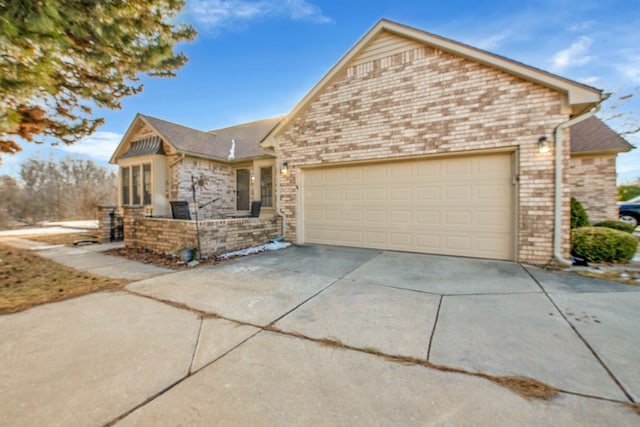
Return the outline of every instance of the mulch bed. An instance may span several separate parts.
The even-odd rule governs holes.
[[[177,256],[162,254],[139,248],[117,248],[106,251],[105,253],[111,255],[125,258],[142,263],[175,270],[183,270],[191,268],[185,263],[180,260]],[[205,265],[212,265],[216,263],[214,258],[198,260],[198,267]]]

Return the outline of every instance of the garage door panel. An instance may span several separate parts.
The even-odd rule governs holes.
[[[473,212],[469,211],[455,210],[457,211],[445,212],[445,219],[444,224],[448,225],[463,226],[469,226],[473,225]]]
[[[440,234],[426,234],[420,233],[416,235],[416,246],[420,252],[437,252],[442,248],[441,238]]]
[[[436,201],[440,200],[441,195],[441,191],[440,186],[417,186],[416,193],[416,200],[421,201]]]
[[[511,192],[511,185],[506,185],[499,183],[494,184],[478,184],[476,188],[477,188],[477,199],[481,201],[483,200],[490,201],[498,201],[509,197]]]
[[[418,163],[416,169],[416,173],[418,177],[426,177],[433,178],[438,177],[442,174],[441,169],[441,164],[436,162],[421,162],[423,163]]]
[[[365,242],[367,246],[378,248],[382,248],[386,246],[386,240],[387,234],[384,232],[378,232],[368,231],[365,236],[366,238]]]
[[[412,219],[412,210],[408,209],[402,210],[392,209],[390,217],[390,224],[400,226],[409,225],[413,222]]]
[[[460,158],[458,159],[449,159],[445,164],[445,176],[463,177],[471,175],[473,168],[473,158]]]
[[[359,209],[347,209],[345,212],[345,221],[350,222],[362,222],[364,217],[364,211]]]
[[[389,234],[390,239],[389,244],[391,248],[398,249],[404,249],[412,246],[412,233],[403,233],[393,232]]]
[[[366,212],[366,222],[371,223],[386,224],[387,220],[387,211],[380,209],[367,209]]]
[[[389,196],[389,200],[396,202],[407,202],[411,203],[414,200],[412,188],[402,187],[395,187],[390,189]]]
[[[416,215],[416,222],[418,226],[423,225],[427,225],[436,226],[441,225],[441,215],[439,211],[435,211],[417,210]]]
[[[461,158],[448,158],[305,170],[303,177],[304,190],[303,209],[303,241],[307,242],[467,256],[504,259],[513,259],[514,238],[513,225],[514,218],[513,189],[511,182],[511,154],[493,154]]]
[[[467,185],[450,185],[445,188],[446,199],[453,201],[457,200],[462,201],[472,201],[473,187],[470,183]]]
[[[368,188],[365,192],[365,200],[368,201],[379,201],[383,202],[386,201],[387,196],[387,192],[385,188]]]

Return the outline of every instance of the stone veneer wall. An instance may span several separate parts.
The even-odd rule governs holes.
[[[570,178],[571,196],[581,202],[587,213],[592,223],[607,220],[614,220],[618,217],[616,175],[616,154],[607,155],[575,155],[570,158]]]
[[[410,50],[346,68],[333,79],[276,138],[281,161],[287,161],[291,172],[281,178],[281,208],[287,218],[287,239],[297,243],[299,182],[300,170],[306,166],[366,160],[407,158],[442,153],[461,153],[471,150],[513,148],[517,150],[519,179],[517,201],[518,240],[517,261],[538,264],[547,264],[553,256],[554,152],[538,153],[537,140],[542,135],[552,136],[555,127],[570,117],[562,111],[563,95],[557,92],[479,63],[422,45]],[[564,185],[563,197],[563,235],[562,246],[565,256],[569,256],[569,225],[570,197],[568,186]],[[565,130],[564,137],[563,158],[569,162],[569,132]],[[564,182],[569,178],[565,167]]]
[[[203,256],[213,256],[227,252],[263,244],[281,235],[281,218],[275,216],[267,218],[246,218],[215,220],[207,220],[199,222],[201,248]],[[142,248],[161,253],[171,253],[186,247],[197,247],[196,225],[195,221],[177,220],[162,218],[146,218],[136,217],[133,223],[134,232],[125,233],[125,243],[126,247]],[[129,223],[125,216],[125,224]]]
[[[208,205],[199,211],[199,219],[222,219],[226,214],[235,212],[235,169],[228,165],[210,160],[187,157],[175,166],[171,172],[176,185],[175,191],[172,195],[172,200],[185,200],[189,202],[192,217],[195,217],[195,207],[191,187],[191,175],[196,179],[204,178],[204,187],[196,187],[198,204],[201,205],[214,199],[219,198],[216,202]]]

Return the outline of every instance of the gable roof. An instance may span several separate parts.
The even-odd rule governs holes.
[[[162,139],[175,148],[178,153],[207,158],[224,162],[236,162],[270,155],[260,146],[260,142],[268,135],[282,118],[280,117],[261,120],[206,132],[198,130],[160,119],[138,113],[126,133],[111,159],[111,163],[127,155],[127,153],[121,154],[122,149],[137,121],[141,120],[159,134]],[[233,158],[229,158],[234,140],[235,141],[234,154]]]
[[[208,133],[214,135],[217,143],[221,144],[228,143],[228,148],[225,154],[228,156],[231,144],[231,139],[235,140],[235,155],[236,159],[246,159],[264,156],[265,152],[260,144],[271,132],[284,117],[276,117],[252,122],[210,131]]]
[[[329,71],[305,96],[276,127],[270,135],[275,136],[305,108],[339,72],[346,68],[353,59],[367,47],[368,43],[380,34],[385,32],[407,38],[450,53],[481,63],[566,94],[567,103],[575,115],[588,111],[601,102],[602,98],[601,90],[555,75],[550,73],[486,51],[479,49],[433,34],[387,20],[382,19],[363,36]]]
[[[597,117],[594,116],[576,124],[570,128],[571,142],[571,153],[599,153],[606,152],[617,153],[631,151],[634,147]]]

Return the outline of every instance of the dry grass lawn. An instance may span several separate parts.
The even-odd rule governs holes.
[[[31,251],[16,249],[0,243],[0,314],[13,313],[37,305],[69,298],[97,291],[121,288],[128,281],[122,280],[115,280],[101,277],[60,265],[42,257]]]

